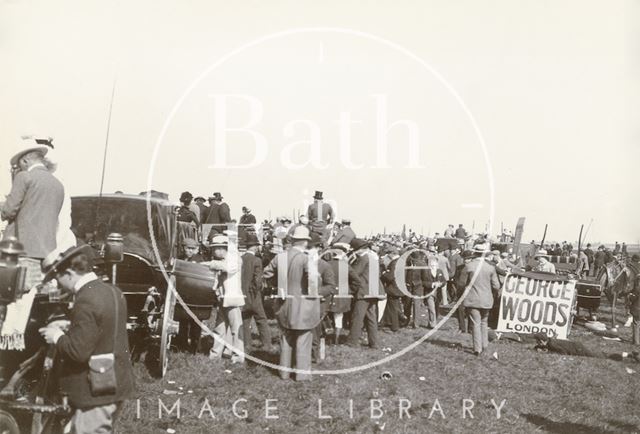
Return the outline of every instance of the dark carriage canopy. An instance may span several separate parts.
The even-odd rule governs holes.
[[[153,251],[153,247],[147,221],[147,198],[143,196],[119,194],[109,194],[101,197],[97,195],[72,197],[72,229],[77,238],[86,242],[92,238],[95,243],[103,244],[109,234],[115,232],[120,233],[123,237],[125,252],[141,256],[152,264],[157,266],[157,258]],[[169,201],[151,197],[150,202],[153,231],[161,259],[164,263],[169,259],[171,252],[171,242],[173,238],[173,211],[175,206]]]

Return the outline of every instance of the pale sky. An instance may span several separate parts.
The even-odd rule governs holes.
[[[70,195],[98,193],[111,89],[117,75],[104,190],[137,193],[146,189],[155,143],[160,142],[152,177],[153,187],[176,198],[184,189],[203,197],[220,190],[237,217],[243,204],[252,208],[259,219],[300,210],[316,189],[337,203],[339,216],[350,217],[357,234],[401,229],[403,222],[418,232],[442,232],[448,222],[483,229],[489,218],[493,183],[495,211],[492,232],[499,231],[501,222],[513,229],[518,216],[526,216],[524,240],[540,239],[545,223],[549,223],[548,240],[576,240],[580,226],[593,220],[587,240],[639,242],[640,224],[635,171],[640,159],[638,119],[640,90],[640,3],[631,1],[480,1],[282,2],[164,1],[114,2],[6,0],[0,4],[0,139],[4,156],[0,161],[0,194],[10,191],[8,161],[19,145],[21,134],[53,135],[59,172]],[[251,133],[233,131],[226,135],[228,165],[248,164],[255,156],[255,136],[263,137],[266,154],[254,168],[216,168],[215,130],[221,134],[214,104],[222,95],[244,95],[227,99],[227,126],[239,127],[251,120],[250,99],[263,109]],[[376,168],[376,130],[400,120],[410,121],[418,133],[416,141],[422,168],[409,168],[409,126],[397,125],[387,134],[389,168]],[[352,117],[349,150],[339,143],[346,133],[337,122],[342,112]],[[493,177],[492,184],[481,143],[467,114],[468,109],[482,134]],[[387,125],[379,127],[376,102],[386,98]],[[318,160],[324,167],[289,168],[282,161],[289,156],[295,165]],[[362,168],[345,168],[345,160]],[[181,106],[176,104],[192,85]],[[162,137],[163,126],[176,109]]]

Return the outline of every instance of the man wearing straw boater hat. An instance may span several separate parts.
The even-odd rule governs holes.
[[[42,259],[50,252],[56,248],[56,236],[58,228],[59,214],[63,204],[64,196],[64,188],[61,182],[47,169],[45,157],[49,149],[44,141],[37,139],[27,139],[27,146],[15,154],[10,161],[11,166],[16,170],[11,190],[0,210],[1,219],[10,222],[3,236],[8,237],[13,236],[17,237],[24,247],[26,256]]]
[[[467,314],[472,324],[472,338],[474,355],[479,356],[488,348],[488,318],[490,310],[493,305],[493,292],[499,290],[500,285],[495,267],[489,264],[484,258],[489,249],[488,245],[484,244],[478,244],[473,247],[474,259],[465,265],[460,277],[460,282],[463,283],[468,291],[463,303]]]
[[[48,255],[42,263],[45,282],[55,278],[63,291],[73,294],[74,303],[68,330],[63,322],[56,321],[39,330],[47,343],[55,346],[61,365],[60,386],[67,395],[74,412],[71,422],[71,433],[113,432],[117,412],[122,403],[132,392],[134,379],[131,365],[126,326],[127,316],[126,300],[118,288],[102,281],[92,270],[93,252],[89,245],[70,248],[62,253],[55,251]],[[95,375],[102,367],[108,375]]]
[[[292,244],[290,248],[274,257],[264,270],[263,276],[268,279],[278,276],[280,303],[276,311],[276,317],[281,328],[281,343],[280,366],[286,368],[293,367],[301,371],[296,374],[296,381],[310,380],[313,335],[312,331],[320,322],[320,298],[310,296],[307,276],[309,272],[307,251],[308,243],[311,239],[309,231],[305,226],[298,226],[291,236]],[[290,372],[281,369],[280,374],[281,379],[290,379]],[[278,267],[286,264],[286,269],[282,270]]]
[[[233,249],[229,250],[229,238],[225,235],[215,235],[210,245],[212,249],[213,260],[205,263],[216,275],[215,289],[220,299],[214,331],[217,335],[209,356],[211,360],[219,359],[226,355],[230,356],[232,363],[244,363],[244,345],[242,339],[242,315],[241,308],[245,303],[240,281],[240,274],[242,270],[242,258],[238,257]]]

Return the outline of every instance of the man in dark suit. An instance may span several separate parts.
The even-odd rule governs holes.
[[[372,259],[368,256],[371,252],[370,247],[370,243],[362,239],[356,238],[351,241],[350,245],[354,252],[353,262],[352,266],[355,274],[360,280],[359,291],[354,295],[355,301],[352,313],[352,318],[349,336],[347,342],[349,346],[360,347],[360,338],[363,326],[366,328],[368,337],[368,344],[370,348],[378,348],[378,322],[377,309],[378,299],[369,295],[371,291],[370,285],[375,284],[369,280],[369,273]],[[376,282],[380,287],[380,282],[378,276],[375,277],[379,280]],[[378,287],[378,292],[382,289]]]
[[[594,256],[594,260],[593,273],[594,276],[598,276],[600,270],[605,266],[606,262],[606,255],[604,245],[603,247],[602,245],[598,247],[597,251]]]
[[[205,222],[207,224],[213,224],[210,232],[208,238],[209,239],[218,234],[222,234],[226,227],[226,223],[231,222],[230,208],[223,200],[221,193],[215,192],[209,199],[210,203],[209,212]]]
[[[239,220],[238,229],[238,238],[242,244],[248,234],[255,234],[255,230],[256,218],[248,207],[244,206],[243,205],[242,210],[243,213]]]
[[[320,235],[324,243],[326,243],[330,236],[330,230],[327,226],[334,221],[334,211],[329,203],[323,202],[323,193],[320,191],[316,191],[314,197],[314,202],[307,208],[307,214],[310,224],[310,230]]]
[[[62,184],[45,166],[45,158],[48,148],[44,146],[36,146],[17,153],[10,161],[12,167],[17,166],[20,170],[14,177],[11,190],[0,210],[1,218],[9,222],[9,226],[4,233],[4,239],[14,235],[23,244],[26,256],[42,259],[50,252],[56,248],[56,236],[59,220],[59,215],[64,199],[64,188]]]
[[[392,260],[381,275],[381,279],[384,285],[385,291],[387,295],[387,301],[384,314],[382,320],[382,325],[389,325],[392,332],[396,332],[403,326],[407,319],[404,314],[403,303],[403,299],[406,295],[407,291],[403,292],[400,288],[395,276],[400,256],[397,248],[391,247],[389,253],[389,258]]]
[[[117,412],[123,401],[131,395],[134,381],[130,358],[126,326],[127,314],[126,302],[120,290],[115,286],[105,283],[92,272],[92,248],[87,245],[71,248],[58,255],[54,252],[43,261],[44,282],[49,281],[55,277],[60,287],[66,292],[74,294],[74,303],[69,329],[65,332],[61,326],[52,324],[39,330],[47,343],[55,346],[61,364],[60,385],[63,391],[68,394],[70,403],[75,411],[72,418],[72,432],[84,433],[103,432],[113,432]],[[95,392],[89,378],[89,366],[95,355],[112,356],[116,382],[115,392]]]
[[[251,350],[252,339],[251,332],[251,318],[254,318],[261,338],[263,351],[272,352],[271,332],[264,309],[263,300],[263,283],[262,279],[263,271],[262,260],[256,256],[260,248],[260,244],[258,238],[253,234],[248,234],[246,240],[246,251],[242,257],[241,284],[243,294],[245,298],[245,303],[242,309],[243,333],[245,348],[245,352],[249,353]]]
[[[356,236],[356,235],[351,227],[351,221],[348,219],[342,219],[341,226],[335,236],[331,241],[331,245],[338,243],[344,243],[349,244]]]
[[[200,211],[199,216],[199,221],[203,224],[206,220],[208,215],[209,209],[209,208],[205,203],[205,198],[201,196],[199,196],[194,199],[195,203],[198,207]]]

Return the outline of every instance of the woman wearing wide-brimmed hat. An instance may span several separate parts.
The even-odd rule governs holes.
[[[535,254],[534,258],[538,263],[533,270],[537,271],[556,274],[555,266],[549,261],[550,257],[547,253],[547,250],[541,249]]]

